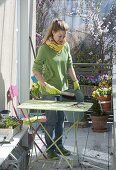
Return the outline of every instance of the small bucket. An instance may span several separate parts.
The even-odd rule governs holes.
[[[2,110],[1,112],[0,110],[1,117],[4,119],[8,117],[10,112],[9,110]]]

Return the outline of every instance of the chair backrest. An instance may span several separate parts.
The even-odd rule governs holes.
[[[16,96],[16,99],[18,103],[19,104],[20,104],[18,96],[18,89],[16,85],[11,85],[8,90],[7,93],[7,104],[10,100],[12,103],[13,109],[17,118],[19,118],[18,112],[17,111],[14,105],[13,100]],[[22,109],[20,109],[21,113],[25,119],[27,117],[24,113]]]
[[[16,85],[11,85],[8,90],[7,93],[7,97],[8,101],[13,100],[14,97],[18,97],[18,90]]]

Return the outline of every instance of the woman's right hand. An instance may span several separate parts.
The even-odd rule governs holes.
[[[57,94],[61,94],[61,91],[56,88],[55,87],[50,85],[51,84],[46,83],[44,87],[45,87],[47,93],[55,95]]]

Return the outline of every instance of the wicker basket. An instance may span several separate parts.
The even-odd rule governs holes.
[[[93,91],[94,86],[86,85],[80,85],[81,91],[83,92],[84,96],[91,96]]]

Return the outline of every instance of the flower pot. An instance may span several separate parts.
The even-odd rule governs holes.
[[[106,112],[111,111],[111,96],[100,96],[96,98],[99,100],[99,101],[102,111]]]
[[[99,96],[96,98],[100,101],[111,101],[111,96],[109,95],[105,95],[107,96]]]
[[[3,136],[10,137],[8,136],[12,137],[16,135],[16,134],[20,132],[21,128],[20,130],[20,125],[19,125],[13,129],[12,127],[6,128],[0,128],[0,135]]]
[[[106,132],[107,130],[107,124],[108,116],[106,115],[102,116],[91,116],[92,124],[93,125],[92,130],[95,132]]]

